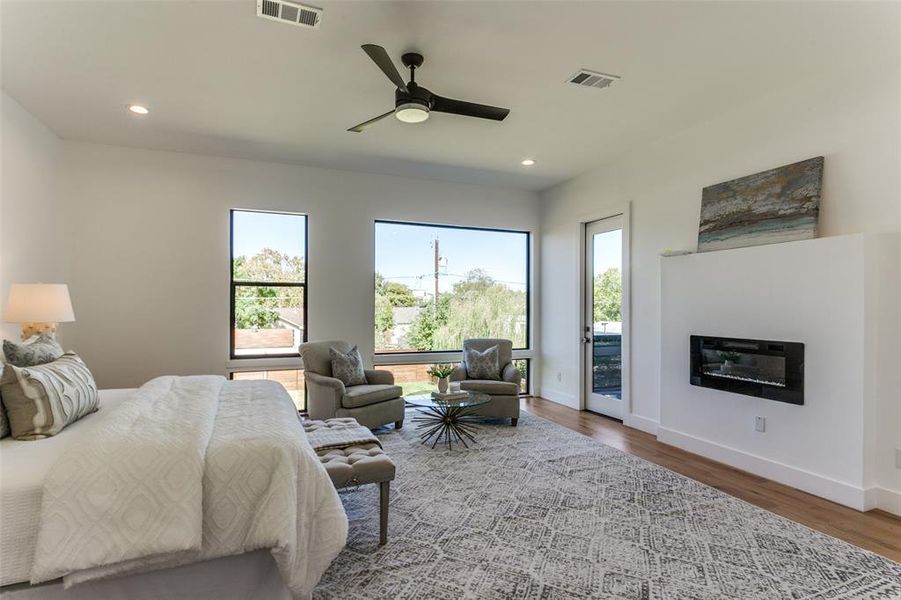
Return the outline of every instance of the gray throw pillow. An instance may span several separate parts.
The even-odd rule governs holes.
[[[47,364],[23,368],[6,365],[0,378],[0,391],[13,438],[20,440],[37,440],[55,435],[68,425],[98,409],[98,392],[92,374],[84,363],[76,354],[68,352],[57,360]]]
[[[18,367],[29,367],[49,363],[61,357],[64,352],[59,343],[50,336],[42,333],[31,337],[24,342],[18,343],[7,340],[3,340],[3,350],[6,362]]]
[[[341,380],[347,386],[351,386],[367,384],[361,356],[356,345],[346,354],[333,348],[329,349],[333,377]]]
[[[2,406],[2,402],[0,402],[0,438],[8,437],[11,433],[5,408]]]
[[[500,371],[498,347],[496,344],[482,352],[474,348],[468,348],[464,350],[464,359],[467,376],[468,379],[483,380],[500,380]]]

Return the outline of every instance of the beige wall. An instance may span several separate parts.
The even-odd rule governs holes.
[[[83,354],[102,387],[134,386],[158,374],[224,373],[228,359],[229,311],[228,217],[230,208],[251,208],[309,213],[309,339],[344,338],[358,344],[365,357],[373,352],[374,219],[390,219],[523,229],[538,232],[537,196],[533,193],[434,181],[203,156],[66,142],[62,178],[67,193],[61,215],[66,249],[73,259],[69,277],[78,322],[65,326],[67,344]]]
[[[0,122],[0,181],[0,316],[7,298],[10,283],[64,282],[66,256],[60,254],[53,240],[57,238],[57,209],[59,198],[57,185],[63,144],[55,135],[14,100],[2,92],[0,99],[2,114]],[[2,323],[2,337],[19,339],[19,325]]]

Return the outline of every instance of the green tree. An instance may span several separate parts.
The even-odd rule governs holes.
[[[525,327],[526,295],[524,291],[513,290],[489,277],[479,269],[469,272],[465,280],[455,285],[450,296],[446,320],[438,326],[433,335],[434,349],[440,350],[460,348],[464,339],[471,337],[498,337],[512,340],[515,347],[525,346]]]
[[[377,296],[380,295],[385,296],[392,307],[411,307],[416,306],[418,302],[410,287],[402,283],[390,281],[386,280],[381,274],[376,273],[376,286],[375,291]]]
[[[451,299],[449,295],[441,295],[437,308],[433,301],[425,305],[413,321],[406,336],[408,343],[418,350],[425,351],[436,349],[434,336],[436,331],[447,322]]]
[[[387,340],[387,336],[394,326],[393,308],[387,296],[381,294],[377,291],[375,297],[375,325],[376,347],[382,348]]]
[[[621,315],[622,293],[622,277],[618,268],[611,268],[595,276],[593,284],[593,296],[594,300],[593,317],[595,322],[604,321],[620,322],[622,319]]]
[[[237,286],[235,293],[235,307],[236,327],[240,329],[254,329],[271,327],[279,318],[278,308],[302,308],[304,300],[302,288],[287,287],[251,286]],[[305,266],[303,257],[287,255],[270,248],[264,248],[252,257],[240,256],[233,259],[233,275],[236,282],[304,282]]]

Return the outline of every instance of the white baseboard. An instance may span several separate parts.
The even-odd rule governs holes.
[[[659,425],[658,421],[632,413],[630,413],[625,415],[623,422],[626,426],[654,435],[657,435]]]
[[[827,499],[860,511],[864,511],[874,507],[866,504],[872,503],[870,491],[856,486],[785,464],[660,426],[656,435],[660,441],[775,481]]]
[[[884,488],[869,488],[873,491],[874,501],[874,507],[901,517],[901,491],[897,491]]]
[[[541,386],[541,397],[562,405],[579,410],[579,401],[578,397],[570,393],[557,389]]]

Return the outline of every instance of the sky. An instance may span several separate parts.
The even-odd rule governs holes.
[[[612,267],[622,270],[622,230],[615,230],[613,231],[597,234],[593,236],[594,241],[593,254],[593,272],[595,275],[600,274]]]
[[[305,240],[305,215],[287,215],[280,213],[254,212],[248,211],[233,211],[234,232],[233,239],[233,253],[235,257],[242,256],[250,257],[267,247],[292,256],[304,256]]]
[[[433,288],[433,242],[438,239],[442,265],[439,278],[439,290],[446,293],[471,270],[481,268],[492,277],[513,289],[525,290],[527,274],[527,236],[520,233],[451,228],[393,223],[375,223],[376,270],[389,280],[403,283],[425,295],[431,295]],[[304,256],[306,216],[262,212],[234,211],[234,256],[251,256],[268,247],[293,256]],[[594,235],[593,253],[595,275],[613,267],[621,268],[621,230]]]
[[[525,290],[527,278],[528,235],[521,233],[466,229],[455,229],[422,225],[415,225],[392,223],[376,223],[375,236],[376,253],[375,258],[376,271],[389,280],[405,284],[422,295],[432,295],[434,288],[434,252],[432,244],[438,238],[441,263],[439,282],[439,292],[447,292],[471,270],[481,268],[493,278],[516,290]]]
[[[519,233],[388,223],[375,223],[376,270],[389,280],[404,283],[424,296],[431,295],[434,289],[433,244],[437,237],[442,259],[439,280],[439,290],[446,293],[471,270],[480,268],[512,289],[525,290],[527,271],[527,235]],[[252,256],[267,247],[292,256],[303,256],[305,241],[305,216],[251,211],[235,211],[233,248],[234,256]]]

